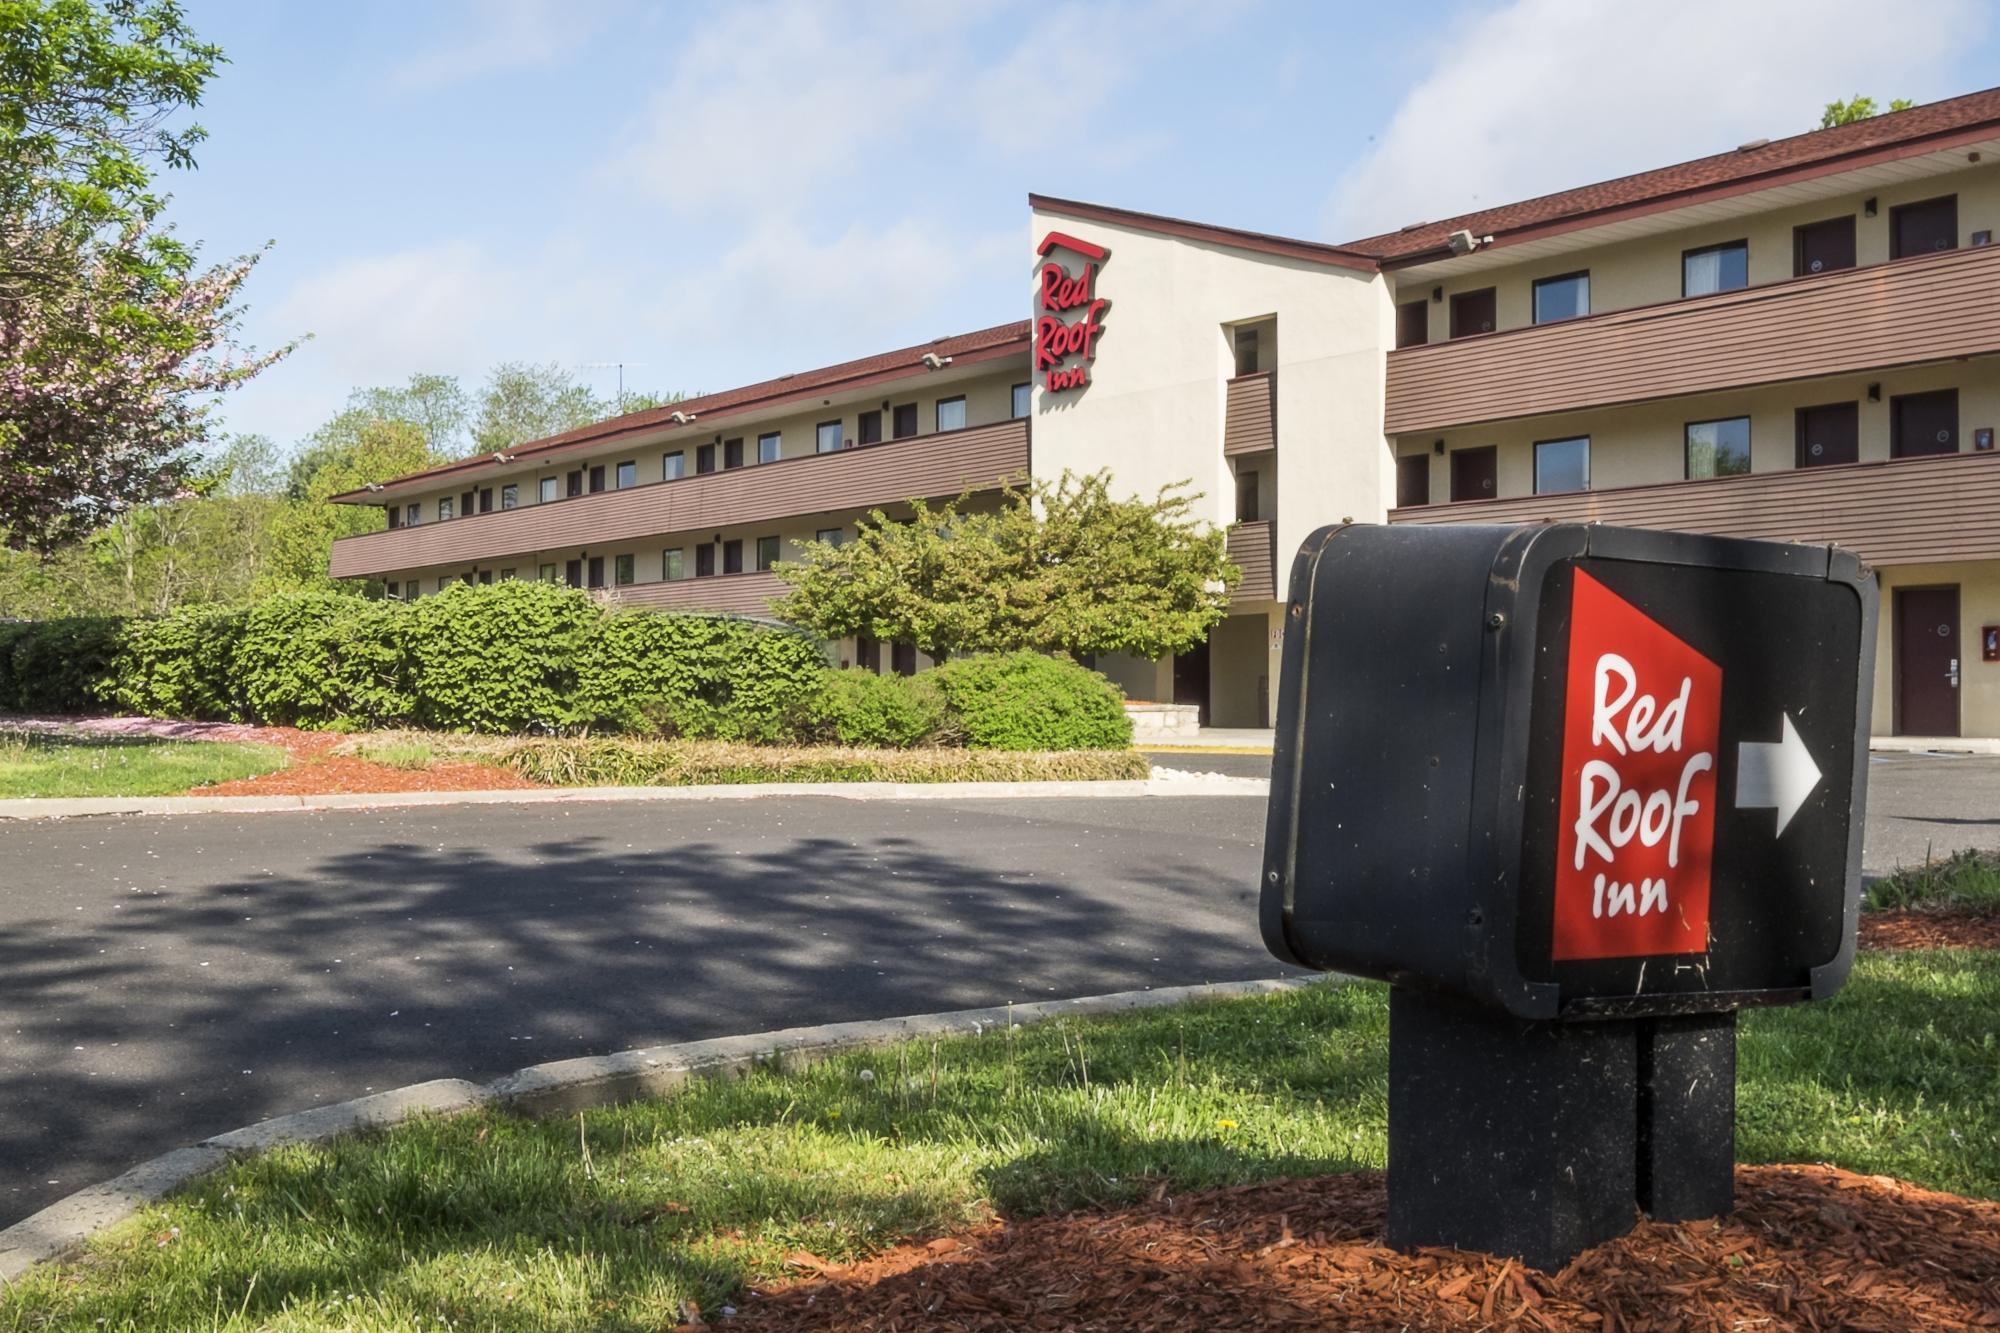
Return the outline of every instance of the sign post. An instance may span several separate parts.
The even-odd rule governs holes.
[[[1842,985],[1853,960],[1876,607],[1874,578],[1836,549],[1577,525],[1328,527],[1308,539],[1292,570],[1261,907],[1266,944],[1284,961],[1390,981],[1389,1241],[1488,1250],[1549,1269],[1632,1227],[1637,1211],[1676,1221],[1728,1212],[1732,1198],[1736,1010],[1827,997]]]

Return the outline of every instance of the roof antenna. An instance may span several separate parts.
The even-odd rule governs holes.
[[[599,362],[597,363],[583,363],[577,368],[589,370],[613,368],[617,371],[617,396],[616,403],[622,412],[625,398],[624,371],[628,365],[636,368],[642,367],[647,363],[635,362]]]

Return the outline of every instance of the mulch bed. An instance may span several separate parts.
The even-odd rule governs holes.
[[[1908,950],[1942,948],[2000,950],[2000,907],[1946,907],[1942,908],[1913,908],[1864,913],[1859,920],[1858,946],[1865,949]]]
[[[991,1225],[836,1269],[803,1252],[792,1260],[808,1277],[745,1298],[736,1317],[714,1324],[732,1330],[1047,1330],[1458,1329],[1483,1327],[1614,1330],[1953,1330],[2000,1327],[2000,1206],[1817,1165],[1737,1168],[1737,1212],[1728,1219],[1682,1224],[1643,1223],[1627,1237],[1595,1247],[1555,1275],[1478,1254],[1432,1249],[1406,1255],[1379,1244],[1385,1209],[1384,1178],[1374,1172],[1209,1191],[1110,1212],[1080,1213]]]

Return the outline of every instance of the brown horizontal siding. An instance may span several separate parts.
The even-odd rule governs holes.
[[[619,605],[671,610],[720,612],[767,617],[771,615],[771,602],[785,593],[785,585],[771,572],[755,572],[742,574],[680,579],[631,585],[616,590],[614,601]]]
[[[1276,598],[1273,522],[1266,520],[1237,524],[1229,533],[1227,539],[1227,557],[1242,570],[1242,579],[1232,593],[1232,601],[1243,602],[1271,601]]]
[[[340,539],[334,543],[329,574],[337,578],[452,565],[582,547],[597,548],[660,536],[890,504],[906,499],[954,496],[966,488],[987,489],[1028,468],[1028,421],[1010,421],[824,454],[810,455],[553,502]]]
[[[1386,431],[1401,434],[1806,378],[1851,373],[2000,351],[2000,247],[1966,249],[1542,326],[1400,349],[1388,353]]]
[[[1275,372],[1267,371],[1231,379],[1227,385],[1224,436],[1224,454],[1232,457],[1276,448]]]
[[[1659,485],[1396,509],[1388,515],[1392,523],[1510,523],[1540,521],[1581,521],[1729,536],[1839,544],[1874,565],[2000,558],[2000,454],[1964,454],[1782,471]]]

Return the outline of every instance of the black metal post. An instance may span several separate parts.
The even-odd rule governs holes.
[[[1736,1014],[1728,1012],[1640,1020],[1638,1027],[1639,1105],[1637,1202],[1642,1211],[1660,1221],[1683,1221],[1724,1215],[1733,1208]]]

